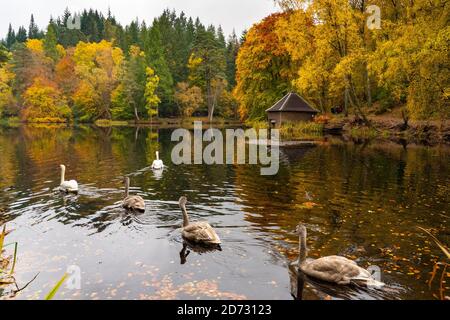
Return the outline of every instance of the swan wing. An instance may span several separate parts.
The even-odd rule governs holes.
[[[123,202],[122,206],[126,209],[142,211],[145,211],[145,202],[143,198],[139,196],[131,196],[124,199]]]
[[[162,169],[164,167],[163,162],[162,160],[154,160],[153,165],[152,163],[152,168],[155,169]]]
[[[220,244],[221,240],[213,228],[206,222],[195,222],[197,223],[192,223],[187,226],[183,228],[183,237],[191,241],[195,242],[199,242],[211,244]]]
[[[77,181],[73,180],[69,180],[71,181],[65,181],[60,185],[60,189],[65,191],[69,191],[73,192],[78,191],[78,185]]]
[[[301,268],[303,272],[312,277],[321,280],[334,283],[341,284],[349,284],[353,278],[359,277],[367,272],[369,275],[368,271],[358,266],[355,262],[344,257],[338,256],[328,256],[309,262],[305,263]]]

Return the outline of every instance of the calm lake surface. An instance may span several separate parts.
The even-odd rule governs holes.
[[[418,226],[431,229],[443,243],[450,244],[449,184],[449,147],[404,146],[387,142],[354,143],[341,141],[337,138],[320,142],[317,146],[282,149],[279,175],[271,177],[260,176],[260,167],[248,165],[235,166],[173,165],[169,157],[175,143],[170,141],[172,130],[151,128],[40,127],[23,126],[18,128],[0,128],[0,224],[7,223],[8,229],[16,229],[6,238],[6,243],[18,241],[19,245],[16,278],[21,287],[39,272],[37,278],[15,299],[42,299],[72,264],[81,269],[81,290],[62,287],[56,297],[63,299],[292,299],[290,263],[298,257],[298,238],[294,227],[301,221],[307,226],[310,257],[337,254],[354,259],[363,267],[378,266],[387,285],[383,291],[348,288],[341,290],[308,281],[304,286],[303,299],[434,299],[439,297],[440,271],[429,288],[428,284],[435,262],[445,259],[438,247]],[[182,218],[178,203],[180,195],[188,196],[191,220],[207,219],[216,229],[223,242],[222,251],[200,254],[193,251],[184,259],[179,255],[184,246],[180,234]],[[132,193],[146,198],[147,211],[139,215],[126,214],[119,205],[123,197],[123,174],[131,176]],[[80,185],[79,195],[63,195],[58,192],[61,162],[67,166],[66,179],[77,179]],[[160,175],[156,175],[149,169],[157,149],[168,168]],[[444,289],[449,286],[449,273],[444,276]],[[306,200],[305,191],[314,199]]]

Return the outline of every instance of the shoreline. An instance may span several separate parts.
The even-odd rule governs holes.
[[[431,120],[410,121],[406,129],[403,120],[398,118],[390,117],[368,117],[372,126],[370,127],[366,125],[358,118],[354,116],[350,116],[346,118],[333,117],[323,125],[322,132],[315,131],[310,133],[308,130],[300,130],[300,132],[280,137],[286,141],[296,141],[309,140],[312,138],[323,138],[327,136],[339,136],[346,140],[385,140],[403,144],[438,145],[450,145],[450,120],[439,121]],[[258,129],[263,127],[250,125],[237,120],[223,119],[219,118],[210,123],[206,117],[199,117],[197,118],[162,118],[155,121],[119,121],[101,120],[94,122],[41,122],[9,121],[3,118],[0,123],[0,127],[16,127],[24,125],[28,125],[37,127],[74,126],[82,125],[93,126],[100,128],[123,127],[155,127],[159,129],[167,129],[180,127],[187,128],[193,127],[195,121],[199,121],[224,128],[227,127],[251,127]]]
[[[390,117],[367,117],[371,123],[371,127],[363,124],[361,120],[355,117],[350,117],[346,118],[336,119],[324,125],[324,134],[339,135],[356,139],[377,139],[388,140],[404,144],[408,144],[413,143],[427,145],[434,145],[443,144],[450,145],[450,120],[439,121],[433,120],[421,120],[415,121],[411,120],[406,127],[402,119]]]

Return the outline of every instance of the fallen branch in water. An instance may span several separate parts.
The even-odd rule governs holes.
[[[34,277],[21,288],[18,287],[17,282],[15,282],[17,290],[14,291],[14,294],[16,294],[21,291],[27,288],[29,284],[31,284],[37,277],[40,273],[39,271]]]

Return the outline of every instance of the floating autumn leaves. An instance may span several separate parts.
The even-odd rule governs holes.
[[[160,300],[171,300],[187,298],[190,299],[215,299],[244,300],[248,298],[244,295],[228,291],[221,291],[220,286],[221,278],[197,280],[195,278],[196,274],[191,272],[182,275],[181,278],[174,279],[175,275],[172,273],[162,275],[159,267],[145,264],[141,262],[136,262],[136,266],[143,269],[135,272],[127,272],[125,278],[116,282],[107,284],[100,278],[94,281],[91,280],[83,282],[83,288],[74,292],[70,292],[63,290],[59,295],[63,298],[69,293],[72,299],[85,297],[84,298],[93,300],[104,299],[112,300],[119,299]],[[91,290],[94,288],[98,289],[95,291]]]
[[[174,285],[171,278],[168,276],[164,276],[161,282],[158,284],[156,293],[151,295],[140,294],[140,299],[147,300],[170,300],[179,299],[181,294],[198,299],[203,298],[239,300],[245,300],[246,296],[230,292],[222,291],[219,290],[219,286],[216,280],[191,281],[180,285]]]
[[[302,203],[302,204],[297,206],[297,208],[302,209],[313,209],[313,208],[318,206],[318,204],[313,202],[304,202],[306,203]]]
[[[180,299],[184,296],[197,299],[205,298],[214,299],[219,299],[242,300],[247,299],[246,296],[230,292],[220,290],[218,281],[222,280],[220,276],[215,279],[193,280],[194,274],[190,273],[184,276],[184,278],[189,280],[182,284],[175,284],[170,274],[164,275],[161,280],[159,277],[160,271],[158,267],[141,265],[148,270],[144,273],[150,278],[142,283],[145,287],[153,289],[155,293],[149,294],[142,293],[139,297],[140,299],[153,300],[167,300]]]

